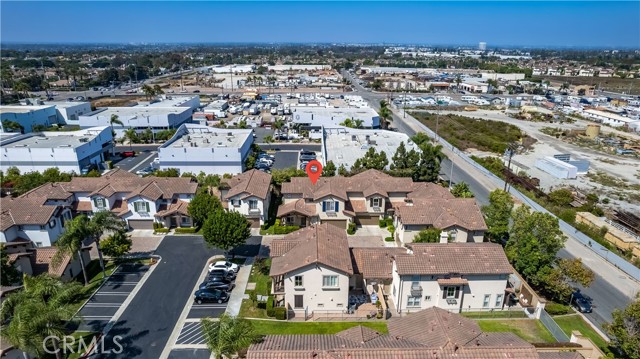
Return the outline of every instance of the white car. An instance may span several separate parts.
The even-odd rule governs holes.
[[[209,266],[209,272],[216,269],[222,269],[236,273],[238,272],[240,268],[237,264],[227,261],[217,261],[219,262],[211,263]]]

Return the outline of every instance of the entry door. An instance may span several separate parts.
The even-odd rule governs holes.
[[[304,308],[303,299],[303,295],[294,295],[294,308]]]
[[[301,227],[305,227],[306,225],[306,217],[302,217],[300,221],[300,223]]]

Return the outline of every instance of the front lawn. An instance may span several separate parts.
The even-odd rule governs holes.
[[[388,333],[386,322],[294,322],[274,321],[252,320],[254,327],[259,334],[266,335],[291,334],[334,334],[352,327],[360,325],[370,328],[383,334]]]
[[[521,310],[509,310],[501,311],[483,311],[465,312],[459,313],[463,316],[474,319],[501,318],[527,318],[527,315]]]
[[[543,325],[540,321],[531,319],[492,320],[488,319],[484,320],[476,320],[482,330],[488,332],[511,332],[528,342],[533,343],[545,343],[557,342],[551,334]]]
[[[570,337],[573,330],[577,330],[583,335],[587,337],[593,341],[598,347],[606,353],[610,352],[610,350],[607,342],[587,323],[584,320],[580,315],[576,314],[572,315],[560,316],[553,318],[563,331]]]
[[[256,283],[256,294],[261,295],[269,295],[271,291],[271,279],[268,274],[270,269],[271,263],[271,258],[263,259],[257,257],[251,270],[250,276],[248,282],[251,283]]]

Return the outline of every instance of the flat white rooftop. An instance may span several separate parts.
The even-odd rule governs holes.
[[[411,141],[408,135],[401,133],[391,131],[376,129],[353,129],[339,126],[337,127],[324,128],[324,133],[323,140],[327,156],[326,161],[332,161],[338,167],[343,164],[347,169],[358,159],[365,155],[369,148],[373,148],[378,152],[385,152],[390,163],[392,158],[401,142],[404,142],[408,152],[412,149],[419,150],[417,146]]]
[[[96,115],[109,117],[114,114],[120,117],[130,118],[133,117],[145,117],[158,115],[179,114],[193,110],[189,107],[149,107],[137,106],[135,107],[110,107],[85,114],[84,116],[91,116]]]
[[[62,132],[52,132],[30,133],[24,135],[14,136],[7,138],[2,138],[0,145],[4,148],[50,148],[65,147],[74,148],[93,140],[103,131],[108,127],[94,127],[83,130]]]
[[[29,113],[31,112],[49,108],[54,106],[52,105],[12,105],[10,106],[0,106],[0,114],[3,113]]]
[[[199,125],[189,124],[185,124],[180,127],[174,137],[160,148],[185,148],[190,147],[199,148],[242,147],[250,136],[252,136],[252,130],[248,129],[222,129]]]

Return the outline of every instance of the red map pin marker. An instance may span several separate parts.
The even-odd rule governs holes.
[[[320,162],[316,160],[311,160],[306,166],[305,170],[312,183],[315,185],[322,173],[322,166]]]

